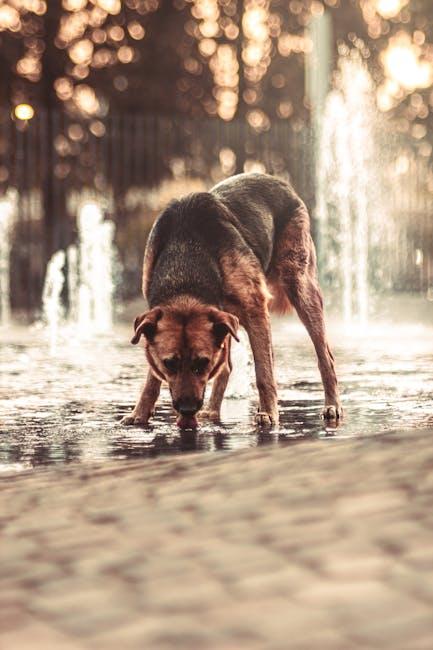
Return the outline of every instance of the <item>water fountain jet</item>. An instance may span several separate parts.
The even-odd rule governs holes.
[[[57,347],[58,339],[59,326],[64,315],[64,310],[61,300],[61,296],[65,280],[63,269],[65,264],[65,252],[61,250],[54,254],[48,263],[42,298],[43,312],[43,320],[46,324],[48,328],[50,347],[51,353],[55,353]]]
[[[337,88],[329,93],[325,104],[320,136],[319,155],[317,169],[317,194],[316,215],[319,227],[319,260],[324,290],[334,294],[330,296],[332,302],[337,303],[346,323],[355,322],[366,324],[369,312],[369,244],[371,215],[380,213],[375,187],[377,182],[376,170],[378,157],[375,147],[375,131],[378,119],[373,94],[373,83],[365,64],[356,51],[340,59]]]
[[[113,314],[112,301],[114,286],[113,280],[114,236],[114,223],[110,221],[104,221],[101,208],[94,202],[89,201],[82,204],[79,211],[78,220],[79,241],[78,246],[78,283],[76,265],[71,264],[68,282],[72,303],[77,309],[77,324],[81,332],[106,333],[111,330],[113,322]],[[69,252],[69,258],[72,262],[75,253],[70,247]],[[73,291],[77,292],[74,296]]]
[[[11,319],[10,290],[10,255],[12,243],[11,239],[13,223],[15,218],[17,199],[16,192],[10,189],[5,196],[0,199],[0,325],[5,326],[9,324]]]
[[[50,332],[50,347],[55,350],[59,329],[59,323],[63,320],[65,325],[73,328],[80,337],[89,337],[110,332],[113,324],[114,258],[114,237],[115,227],[112,221],[104,220],[103,211],[95,201],[86,201],[81,204],[78,211],[78,245],[70,245],[66,251],[59,251],[54,254],[48,265],[43,294],[43,306],[44,320],[47,324]],[[66,281],[66,305],[62,305],[62,292]]]

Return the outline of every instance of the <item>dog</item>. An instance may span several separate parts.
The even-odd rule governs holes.
[[[197,427],[197,414],[203,406],[207,381],[214,379],[209,404],[200,415],[217,421],[231,370],[230,350],[231,338],[237,339],[239,324],[246,329],[252,349],[260,404],[256,416],[257,425],[276,426],[279,419],[269,311],[285,313],[293,306],[307,330],[315,347],[325,395],[324,419],[336,422],[342,415],[333,355],[326,338],[321,289],[318,284],[315,247],[310,232],[310,219],[305,205],[288,182],[266,174],[245,172],[218,183],[208,192],[199,192],[171,202],[154,224],[145,249],[142,288],[150,309],[135,319],[132,343],[137,344],[143,336],[149,368],[145,385],[133,411],[122,420],[123,424],[147,424],[159,395],[161,382],[167,382],[180,427]]]

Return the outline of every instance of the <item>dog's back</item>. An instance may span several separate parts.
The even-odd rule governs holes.
[[[213,204],[215,200],[207,193],[196,193],[177,201],[172,202],[156,221],[150,235],[146,249],[143,280],[143,290],[147,297],[150,306],[163,303],[174,297],[184,294],[192,295],[210,304],[220,304],[222,297],[222,289],[216,254],[216,250],[221,237],[218,226],[218,212]]]
[[[271,261],[275,238],[290,218],[291,213],[302,203],[288,183],[265,174],[241,174],[221,182],[208,192],[196,193],[171,203],[156,221],[149,238],[145,259],[143,283],[143,289],[151,306],[168,300],[183,293],[191,294],[211,304],[220,304],[223,296],[223,290],[218,263],[220,256],[228,251],[242,253],[246,247],[253,251],[265,274]]]
[[[235,215],[241,224],[247,238],[251,240],[252,248],[263,246],[265,240],[272,233],[271,248],[274,238],[284,228],[292,213],[303,203],[289,183],[281,179],[262,173],[245,173],[228,178],[215,186],[209,191],[215,196]]]

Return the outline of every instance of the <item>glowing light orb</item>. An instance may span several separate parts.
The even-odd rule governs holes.
[[[412,90],[416,88],[427,88],[433,84],[433,66],[429,61],[421,59],[421,52],[420,47],[413,43],[409,35],[402,33],[391,39],[388,47],[382,54],[382,61],[387,77],[398,84],[402,88],[406,90]]]
[[[401,10],[404,6],[408,4],[408,0],[376,0],[376,11],[383,17],[387,19],[395,17]]]
[[[14,114],[16,118],[20,120],[27,121],[34,117],[35,112],[32,106],[26,103],[22,103],[17,105],[14,109]]]

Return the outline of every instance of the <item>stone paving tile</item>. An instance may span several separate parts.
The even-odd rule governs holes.
[[[394,587],[398,590],[409,594],[421,601],[433,606],[433,581],[431,578],[431,573],[427,572],[422,576],[416,567],[406,565],[403,560],[392,564],[386,578],[390,585]]]
[[[419,431],[369,439],[307,443],[284,448],[262,447],[229,454],[204,454],[161,459],[47,469],[0,479],[0,650],[110,650],[175,649],[202,650],[380,650],[430,650],[433,646],[433,517],[431,510],[433,491],[433,431]]]
[[[28,618],[23,622],[8,631],[1,629],[0,647],[5,650],[27,650],[28,647],[32,650],[88,650],[89,646],[82,641],[75,640],[65,635],[43,622]]]

